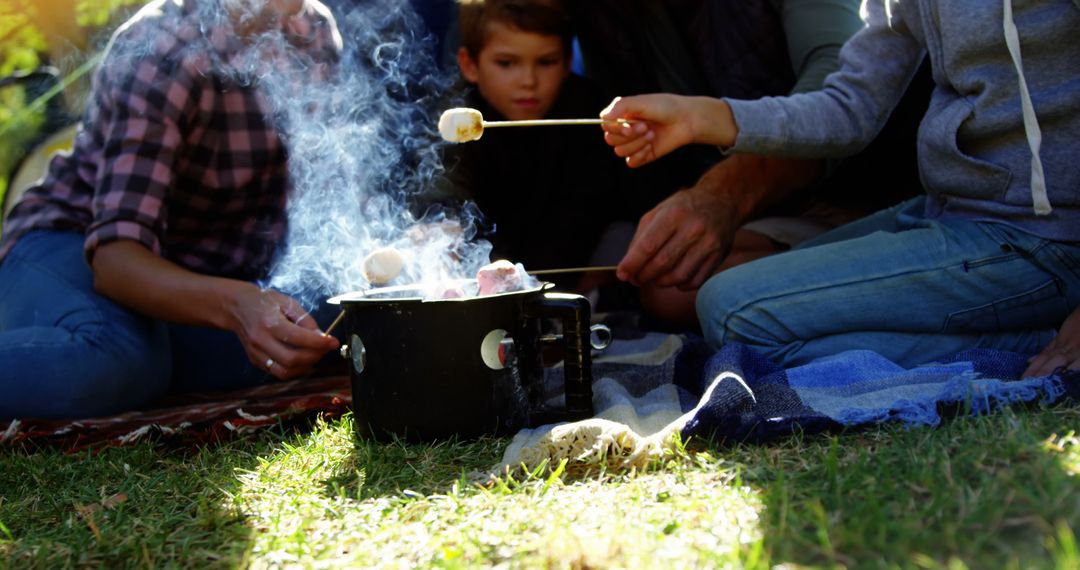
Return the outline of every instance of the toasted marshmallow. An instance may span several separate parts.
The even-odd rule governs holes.
[[[484,266],[477,271],[477,279],[479,295],[490,295],[521,290],[526,287],[522,276],[523,272],[518,266],[504,259],[500,259]]]
[[[468,108],[452,108],[443,112],[438,123],[439,131],[444,140],[451,142],[466,142],[480,139],[483,134],[483,117],[479,110]]]

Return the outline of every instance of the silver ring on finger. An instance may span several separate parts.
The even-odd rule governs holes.
[[[273,366],[275,363],[273,359],[268,357],[264,364],[265,368],[269,371]]]

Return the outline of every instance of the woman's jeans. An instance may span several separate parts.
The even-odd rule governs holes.
[[[721,272],[709,280],[698,293],[697,310],[706,337],[715,348],[733,341],[750,345],[780,365],[792,366],[851,349],[872,350],[906,367],[930,362],[969,348],[993,348],[1035,355],[1053,338],[1057,326],[1080,301],[1080,245],[1045,240],[998,223],[925,219],[922,214],[925,198],[917,198],[824,234],[793,250]]]
[[[93,275],[83,256],[83,234],[59,231],[33,231],[20,239],[0,266],[0,420],[16,418],[75,418],[99,416],[145,407],[170,391],[226,390],[265,383],[271,377],[248,361],[241,344],[233,332],[163,323],[126,309],[93,291]]]

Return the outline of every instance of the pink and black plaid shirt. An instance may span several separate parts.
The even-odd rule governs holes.
[[[238,38],[225,18],[212,18],[218,0],[160,0],[153,2],[115,33],[97,75],[87,112],[71,152],[54,157],[44,181],[28,190],[5,224],[0,259],[8,253],[16,240],[30,230],[45,229],[86,232],[85,250],[88,260],[102,244],[121,239],[136,240],[163,257],[199,273],[245,279],[262,277],[285,233],[285,201],[290,188],[286,151],[269,115],[269,106],[256,81],[246,80],[229,65],[246,56],[247,43]],[[326,8],[310,0],[305,10],[288,21],[283,38],[308,60],[308,76],[324,76],[341,51],[340,37]]]

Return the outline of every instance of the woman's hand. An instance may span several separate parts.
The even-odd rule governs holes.
[[[651,94],[638,96],[617,98],[601,113],[606,142],[614,148],[616,155],[625,158],[629,167],[638,167],[653,161],[685,145],[694,143],[709,144],[728,147],[734,144],[737,131],[729,106],[723,100],[706,97],[691,97],[668,94]]]
[[[1065,319],[1058,334],[1041,353],[1031,358],[1027,370],[1023,373],[1022,378],[1047,376],[1060,368],[1065,368],[1069,370],[1080,370],[1080,305]]]
[[[338,347],[338,340],[319,332],[318,325],[294,299],[275,291],[265,290],[250,282],[195,273],[158,256],[139,243],[129,240],[118,240],[103,245],[97,249],[92,261],[96,289],[105,296],[149,317],[171,322],[229,330],[237,334],[250,361],[279,379],[290,379],[307,373],[324,354]]]
[[[309,373],[317,362],[329,351],[337,348],[339,343],[334,337],[325,335],[320,331],[318,323],[292,298],[277,291],[261,289],[251,283],[237,282],[237,289],[232,307],[233,323],[232,329],[238,336],[250,361],[256,366],[265,369],[276,378],[284,380],[298,377]]]

